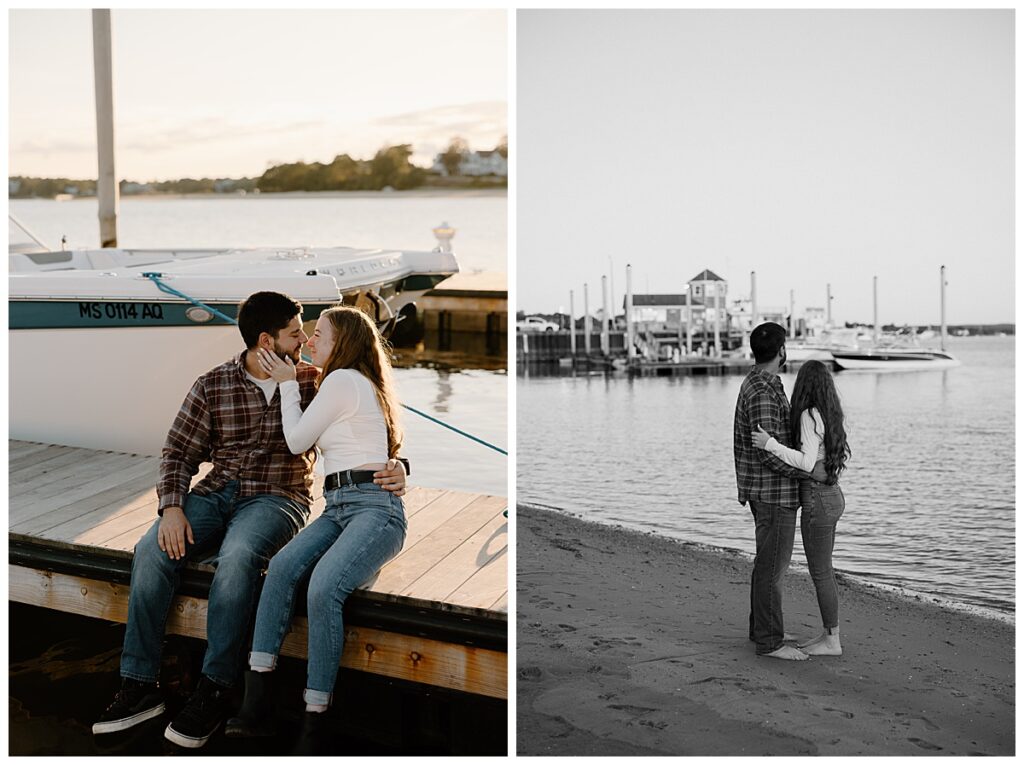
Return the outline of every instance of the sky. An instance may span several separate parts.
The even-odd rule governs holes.
[[[939,324],[941,264],[946,266],[948,323],[997,323],[1014,321],[1013,11],[519,11],[517,16],[516,149],[518,307],[530,313],[568,310],[570,289],[581,314],[583,283],[588,282],[591,311],[600,307],[601,276],[609,274],[621,311],[627,262],[632,264],[634,293],[681,293],[687,281],[707,267],[728,281],[729,297],[748,298],[754,270],[760,307],[788,306],[792,289],[798,317],[805,307],[824,307],[830,283],[834,321],[872,321],[872,276],[878,276],[879,319],[886,324]]]
[[[118,178],[143,181],[198,177],[259,176],[273,163],[330,161],[339,153],[367,159],[386,144],[413,143],[415,163],[425,165],[456,136],[464,137],[474,149],[491,149],[507,131],[507,27],[505,10],[391,11],[321,10],[117,10],[112,11],[116,168]],[[9,175],[96,178],[96,139],[91,12],[87,10],[18,11],[9,13]]]

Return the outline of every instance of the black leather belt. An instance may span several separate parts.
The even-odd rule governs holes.
[[[324,491],[330,491],[347,484],[370,483],[374,482],[374,473],[380,471],[368,470],[345,470],[347,471],[336,472],[325,477],[324,486]],[[399,460],[405,467],[407,476],[410,472],[410,464],[406,458],[399,458]]]
[[[371,470],[348,470],[327,475],[324,482],[324,491],[330,491],[347,484],[372,483],[375,471]]]

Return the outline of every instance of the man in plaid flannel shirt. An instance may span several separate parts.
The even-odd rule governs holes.
[[[757,655],[793,660],[806,660],[808,656],[793,646],[784,645],[781,582],[791,559],[799,497],[799,479],[810,475],[792,467],[766,451],[752,446],[751,435],[758,424],[785,446],[791,446],[789,418],[791,409],[778,373],[786,360],[786,330],[776,323],[764,323],[754,329],[749,339],[756,363],[742,383],[737,401],[734,420],[734,456],[739,502],[749,506],[755,522],[756,553],[751,580],[749,639],[755,642]]]
[[[168,725],[164,736],[183,747],[197,748],[205,744],[227,715],[228,690],[236,684],[249,643],[252,613],[258,598],[261,573],[271,559],[308,521],[315,450],[292,456],[283,436],[278,385],[260,368],[254,352],[262,347],[296,363],[303,410],[313,400],[318,369],[301,361],[301,347],[308,339],[302,328],[301,305],[286,295],[265,291],[250,296],[239,306],[238,323],[246,348],[241,354],[201,376],[190,390],[167,435],[160,466],[158,520],[138,542],[133,559],[126,634],[120,668],[123,687],[92,730],[98,734],[125,730],[163,713],[164,703],[157,682],[166,619],[184,563],[216,552],[216,569],[209,592],[207,619],[207,646],[199,685],[180,714]],[[405,468],[394,462],[375,475],[378,484],[401,495],[405,486]],[[203,462],[212,462],[212,471],[192,488],[189,484]]]

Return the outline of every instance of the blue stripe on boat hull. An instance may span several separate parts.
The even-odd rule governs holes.
[[[55,329],[206,326],[229,325],[225,321],[187,303],[166,301],[125,301],[103,300],[97,301],[13,300],[9,300],[9,329]],[[303,321],[315,320],[331,303],[303,305]],[[210,306],[233,318],[237,315],[238,304],[210,302]],[[204,322],[188,315],[201,317],[200,312],[210,317]]]

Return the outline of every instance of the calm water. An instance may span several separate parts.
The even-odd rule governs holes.
[[[155,197],[122,197],[118,219],[118,240],[121,247],[154,248],[241,247],[327,245],[377,248],[432,249],[437,243],[431,230],[445,220],[458,231],[452,244],[463,270],[506,271],[506,195],[499,191],[475,191],[440,195],[433,192],[399,192],[372,194],[287,194],[169,198]],[[98,207],[95,198],[63,202],[48,200],[10,200],[10,211],[49,246],[57,248],[64,234],[72,247],[99,247]]]
[[[837,569],[883,583],[1009,613],[1014,611],[1014,338],[959,338],[949,344],[964,366],[946,371],[890,373],[840,373],[835,377],[844,405],[853,456],[842,482],[848,505],[838,528],[834,560]],[[620,524],[686,540],[754,552],[750,512],[737,503],[732,453],[732,417],[742,376],[627,379],[623,377],[520,377],[517,388],[517,483],[519,500],[559,507],[591,520]],[[791,393],[796,374],[782,375],[787,393]],[[804,557],[798,533],[794,561]]]

